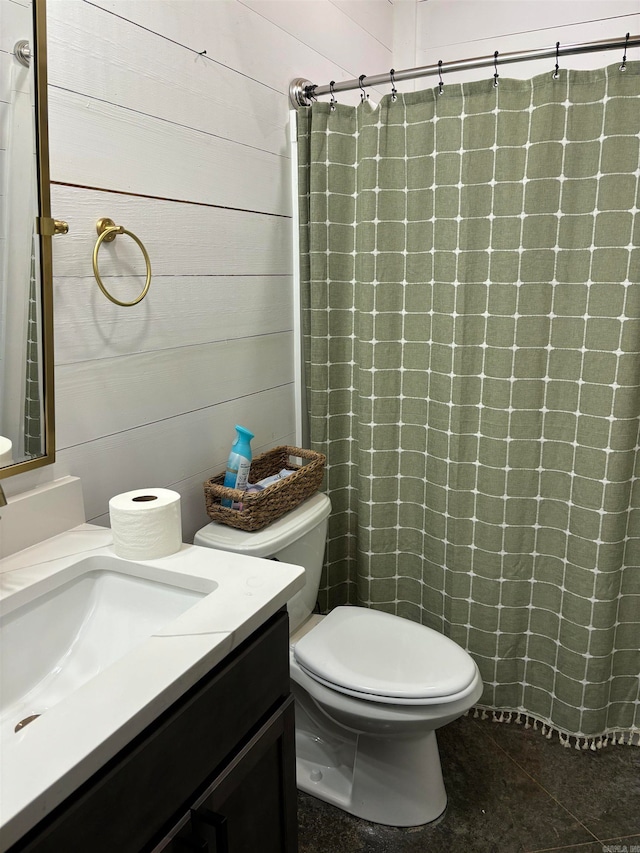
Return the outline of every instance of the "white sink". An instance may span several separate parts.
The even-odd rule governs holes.
[[[300,567],[183,544],[180,551],[163,559],[132,562],[115,556],[110,529],[84,524],[0,559],[0,853],[8,849],[166,711],[304,586],[304,570]],[[16,725],[30,717],[35,717],[15,732]]]
[[[131,650],[166,626],[216,588],[217,583],[156,569],[151,573],[147,566],[102,555],[84,558],[52,577],[34,584],[0,604],[0,743],[46,712]]]

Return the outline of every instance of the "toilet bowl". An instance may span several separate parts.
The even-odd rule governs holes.
[[[325,616],[312,613],[319,587],[330,501],[319,493],[262,531],[247,533],[212,522],[196,534],[194,544],[290,562],[306,568],[306,587],[288,603],[290,623],[290,674],[296,705],[296,745],[297,787],[354,815],[378,823],[396,826],[420,825],[435,820],[444,812],[446,801],[435,731],[463,714],[479,700],[483,687],[478,668],[466,651],[437,631],[397,616],[360,607],[339,606]]]

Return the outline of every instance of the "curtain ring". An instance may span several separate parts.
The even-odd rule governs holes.
[[[627,32],[625,39],[624,53],[622,63],[619,67],[619,71],[625,72],[626,70],[627,51],[629,38],[631,33]]]
[[[438,95],[443,95],[443,90],[442,67],[443,63],[442,60],[439,60],[438,63],[439,85],[438,83]]]
[[[363,82],[366,77],[367,76],[363,74],[359,76],[359,86],[361,90],[361,103],[368,99],[369,95],[365,91],[364,87]]]
[[[397,90],[395,86],[395,80],[394,76],[396,71],[392,68],[390,71],[391,90],[392,101],[395,102],[397,99]]]
[[[499,84],[499,79],[498,81],[499,76],[498,69],[498,60],[499,52],[496,50],[494,53],[494,76],[493,74],[494,82],[493,84],[496,88]]]
[[[136,235],[121,226],[117,226],[110,218],[100,218],[96,224],[96,230],[99,235],[94,248],[93,257],[93,271],[97,282],[103,294],[112,302],[123,307],[131,307],[140,302],[146,295],[149,289],[151,281],[151,266],[149,256],[145,247]],[[146,280],[143,289],[135,300],[128,302],[119,300],[109,293],[103,283],[98,269],[98,253],[102,242],[112,242],[118,234],[125,234],[132,238],[142,251],[146,266]]]
[[[559,52],[560,44],[559,40],[556,44],[556,58],[555,69],[551,77],[555,80],[559,79]]]
[[[331,111],[335,111],[337,102],[334,92],[335,81],[330,81],[329,85],[330,91],[330,107]]]

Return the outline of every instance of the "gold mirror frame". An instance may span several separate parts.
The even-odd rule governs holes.
[[[40,456],[0,468],[0,480],[54,462],[55,458],[54,354],[53,329],[52,235],[56,232],[56,224],[51,217],[48,127],[46,13],[46,0],[33,0],[33,44],[31,53],[35,66],[34,71],[36,96],[35,105],[38,196],[39,200],[39,215],[36,229],[39,235],[40,268],[41,328],[41,349],[43,362],[41,372],[43,402],[44,452]]]

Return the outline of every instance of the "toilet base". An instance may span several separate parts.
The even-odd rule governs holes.
[[[353,734],[353,739],[328,737],[325,741],[317,732],[309,732],[296,727],[297,783],[299,789],[365,820],[391,826],[418,826],[434,821],[445,811],[447,800],[442,775],[435,731],[430,731],[418,738],[384,738]]]

